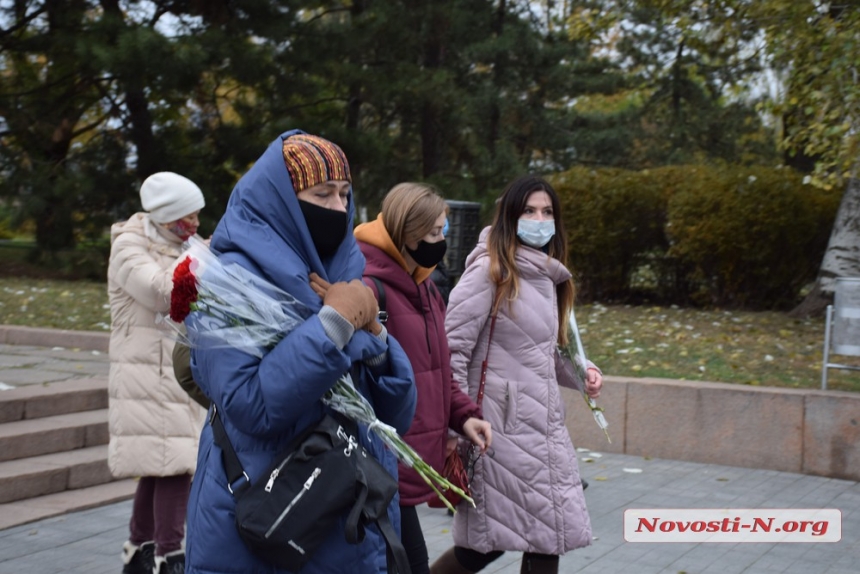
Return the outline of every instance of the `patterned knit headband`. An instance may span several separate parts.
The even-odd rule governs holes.
[[[286,166],[296,193],[325,182],[338,180],[352,182],[348,163],[344,153],[339,146],[321,137],[304,134],[298,134],[285,139],[283,143],[283,154]]]

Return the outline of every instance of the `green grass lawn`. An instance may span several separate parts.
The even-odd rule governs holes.
[[[799,320],[777,312],[749,312],[671,308],[647,306],[617,306],[587,305],[579,308],[577,314],[586,354],[608,374],[738,383],[756,386],[774,386],[804,388],[820,388],[824,333],[824,318]],[[830,369],[828,375],[828,389],[860,391],[860,371]],[[860,357],[831,356],[831,362],[860,365]]]
[[[652,377],[723,382],[762,386],[820,388],[824,319],[795,320],[783,313],[688,309],[647,306],[605,306],[596,304],[579,306],[576,311],[586,353],[607,375]],[[99,282],[0,277],[0,324],[8,324],[80,330],[109,331],[110,321],[106,285]],[[829,389],[860,391],[860,371],[833,370],[829,372]],[[860,358],[833,356],[833,361],[860,365]]]
[[[106,284],[101,282],[89,281],[74,281],[26,278],[0,278],[0,324],[20,325],[91,331],[110,331],[110,314]]]

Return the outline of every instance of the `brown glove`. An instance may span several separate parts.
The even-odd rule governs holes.
[[[315,273],[310,273],[309,277],[310,281],[310,285],[317,295],[325,301],[326,294],[332,285],[324,280]],[[365,329],[375,336],[382,332],[382,325],[378,322],[376,314],[368,321],[369,322],[361,327]]]
[[[326,290],[323,300],[324,304],[330,306],[353,325],[356,330],[363,328],[376,319],[378,311],[378,305],[372,291],[361,280],[355,279],[348,283],[342,282],[334,283]]]
[[[382,332],[382,326],[375,317],[366,324],[363,328],[371,333],[372,335],[377,336]]]
[[[311,287],[314,291],[320,298],[324,300],[326,293],[332,284],[328,282],[321,278],[317,273],[311,272],[309,275],[309,282]]]

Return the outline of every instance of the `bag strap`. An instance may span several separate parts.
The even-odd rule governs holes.
[[[477,406],[481,406],[484,394],[485,388],[488,365],[488,360],[491,343],[497,319],[497,313],[492,315],[486,356],[481,366],[481,373],[479,386],[476,401]]]
[[[367,277],[373,281],[377,291],[377,298],[379,310],[377,319],[380,324],[385,324],[388,319],[388,314],[386,308],[386,296],[383,284],[378,277],[368,275]]]
[[[209,423],[212,426],[214,439],[216,443],[222,450],[222,459],[228,481],[227,487],[230,492],[235,495],[250,486],[250,480],[248,476],[245,472],[228,436],[225,429],[218,412],[217,406],[213,403],[210,409]],[[232,485],[237,482],[244,477],[245,483],[234,492]]]
[[[388,574],[409,574],[411,570],[409,560],[401,540],[394,530],[390,522],[386,508],[382,512],[380,516],[371,522],[376,524],[386,544],[386,550],[387,570]],[[364,525],[361,520],[368,495],[369,486],[363,478],[359,483],[359,491],[356,502],[347,517],[345,528],[346,540],[352,544],[359,544],[364,538]]]
[[[408,558],[404,547],[399,537],[394,530],[390,522],[387,512],[384,512],[376,522],[379,530],[385,540],[386,546],[386,554],[388,569],[388,574],[409,574],[411,571]]]

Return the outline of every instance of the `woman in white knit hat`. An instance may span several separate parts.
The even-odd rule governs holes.
[[[156,324],[157,318],[169,311],[173,271],[189,238],[196,233],[199,224],[198,215],[205,202],[200,188],[187,178],[171,172],[159,172],[147,178],[139,190],[144,211],[112,226],[108,281],[111,316],[109,399],[109,467],[115,478],[140,477],[133,504],[129,539],[123,546],[123,574],[184,573],[184,522],[192,475],[195,469],[199,434],[206,412],[186,394],[176,381],[172,365],[173,340]]]

